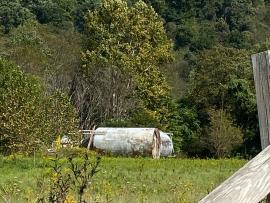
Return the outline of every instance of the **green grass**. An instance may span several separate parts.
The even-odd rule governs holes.
[[[94,178],[93,183],[87,194],[92,201],[99,202],[125,202],[129,203],[144,202],[158,203],[159,202],[196,202],[204,196],[237,170],[245,164],[246,160],[233,159],[211,160],[187,159],[167,159],[153,160],[149,158],[121,158],[103,157],[100,168],[101,170]],[[49,174],[48,161],[40,158],[34,162],[34,158],[25,158],[21,157],[14,160],[10,158],[6,158],[0,157],[0,181],[1,185],[11,185],[11,190],[19,190],[17,192],[12,191],[13,203],[26,198],[34,199],[35,193],[33,192],[36,188],[36,179],[43,174]],[[15,182],[15,189],[12,186]]]

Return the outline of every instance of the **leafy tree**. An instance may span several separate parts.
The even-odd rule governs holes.
[[[255,92],[253,84],[252,71],[250,60],[250,55],[248,51],[231,48],[227,48],[220,46],[212,49],[201,52],[196,63],[196,68],[191,72],[189,87],[189,97],[201,110],[211,108],[224,109],[231,115],[234,123],[243,129],[244,137],[244,144],[242,148],[242,153],[256,153],[260,147],[259,148],[258,135],[258,125],[256,105]],[[203,125],[201,126],[209,126],[208,122],[203,115],[200,120]]]
[[[230,26],[231,31],[232,30],[236,29],[241,32],[245,31],[250,30],[252,25],[252,21],[251,18],[255,11],[251,0],[231,0],[229,1],[224,1],[222,11],[223,18],[227,21]]]
[[[41,103],[43,103],[39,109],[39,113],[38,117],[44,126],[40,126],[41,135],[42,134],[46,136],[39,138],[44,144],[48,145],[55,141],[57,137],[65,135],[69,136],[74,143],[79,143],[80,139],[77,132],[78,128],[78,122],[77,113],[75,109],[70,102],[70,101],[66,94],[60,91],[56,91],[48,95],[43,96]]]
[[[13,27],[16,27],[23,24],[24,23],[28,20],[33,18],[33,15],[28,8],[22,6],[20,0],[11,0],[13,1],[7,0],[1,0],[0,5],[0,25],[3,29],[4,33],[8,33]]]
[[[77,1],[76,5],[72,14],[73,14],[74,18],[74,24],[77,29],[81,32],[84,32],[86,23],[86,19],[85,17],[89,11],[91,11],[95,9],[99,1],[97,0],[77,0]]]
[[[257,109],[256,96],[254,92],[254,86],[250,84],[247,80],[241,79],[235,79],[230,82],[228,86],[228,93],[229,97],[228,106],[228,110],[236,124],[241,127],[244,134],[243,140],[243,144],[239,150],[244,154],[255,155],[260,152],[261,147],[259,133],[259,124],[257,114],[258,116]]]
[[[193,52],[201,48],[210,48],[209,43],[214,44],[218,43],[217,39],[221,40],[219,42],[225,45],[241,48],[251,47],[249,46],[254,43],[254,33],[258,33],[255,26],[255,22],[258,25],[261,20],[257,23],[255,16],[257,14],[262,13],[262,8],[266,8],[263,2],[247,0],[231,0],[227,1],[221,0],[211,0],[198,1],[194,0],[186,1],[182,0],[176,1],[168,1],[147,0],[146,2],[154,7],[158,14],[164,18],[167,24],[174,24],[176,27],[176,33],[179,35],[176,40],[176,49],[179,49],[185,46],[186,39],[190,39],[196,40],[196,46],[191,46]],[[175,28],[167,25],[167,32],[172,33]],[[221,26],[227,30],[221,29],[220,31],[220,22],[222,22],[224,26]],[[202,39],[197,42],[197,38]],[[195,30],[194,34],[191,30]],[[196,34],[199,30],[199,35]],[[204,46],[208,44],[208,47]],[[215,40],[213,41],[213,36]]]
[[[2,59],[0,61],[0,121],[0,145],[3,151],[7,153],[10,152],[21,151],[26,153],[31,152],[41,144],[49,144],[60,134],[66,133],[72,130],[76,129],[76,115],[74,109],[64,95],[60,94],[55,94],[50,96],[46,96],[43,88],[38,78],[25,74],[14,64]]]
[[[0,92],[1,124],[1,135],[0,142],[5,148],[18,149],[28,149],[28,146],[32,146],[35,139],[31,139],[31,135],[32,136],[37,133],[38,129],[35,125],[39,125],[35,117],[36,113],[37,107],[40,103],[39,99],[40,95],[41,87],[36,78],[25,75],[18,69],[15,65],[1,59],[0,64],[1,79]]]
[[[173,109],[173,113],[171,115],[170,120],[170,124],[169,129],[173,134],[174,147],[176,152],[183,152],[189,155],[197,155],[202,152],[198,152],[203,149],[202,148],[198,143],[198,134],[200,130],[200,125],[201,125],[196,107],[191,104],[188,100],[183,99],[173,105],[172,105],[171,109]]]
[[[210,22],[219,27],[220,23],[217,22],[224,22],[224,25],[229,28],[224,34],[224,30],[218,30],[218,34],[221,38],[221,42],[227,45],[234,47],[241,48],[245,48],[249,47],[252,43],[254,36],[253,36],[256,31],[254,25],[254,18],[256,7],[252,0],[237,0],[221,1],[215,0],[213,1],[206,1],[203,7],[204,8],[199,11],[203,11],[202,16],[207,19],[212,21]]]
[[[217,157],[223,157],[230,154],[231,151],[236,147],[241,145],[243,141],[243,133],[242,133],[240,128],[235,126],[231,120],[226,113],[222,110],[209,110],[209,113],[211,121],[210,126],[209,143],[212,149],[216,156]]]
[[[175,42],[176,48],[187,46],[189,47],[191,51],[196,51],[206,49],[208,49],[217,44],[218,40],[217,34],[215,30],[214,24],[206,21],[202,22],[199,22],[194,19],[190,20],[187,19],[180,25],[178,27],[175,38]]]
[[[248,51],[244,50],[240,50],[232,48],[227,48],[222,46],[218,46],[208,50],[206,50],[200,53],[196,62],[195,69],[191,72],[190,77],[190,84],[189,94],[191,99],[202,105],[206,107],[213,106],[220,108],[225,105],[226,100],[229,96],[228,95],[228,86],[231,81],[235,79],[242,79],[247,80],[250,84],[253,80],[252,75],[252,70],[250,66],[250,55]]]
[[[1,48],[0,52],[0,56],[9,60],[13,61],[20,66],[27,73],[33,74],[40,77],[46,84],[46,91],[51,92],[60,89],[68,93],[70,88],[70,83],[74,74],[74,71],[80,62],[80,50],[81,52],[80,35],[75,30],[71,29],[62,30],[39,24],[37,21],[28,21],[27,23],[11,31],[8,37],[4,36],[0,37]]]
[[[158,119],[161,126],[166,125],[166,113],[169,111],[166,106],[169,98],[169,88],[163,75],[159,70],[159,66],[171,60],[172,56],[171,50],[172,44],[167,38],[162,22],[154,10],[141,1],[139,1],[129,8],[125,1],[107,0],[103,0],[98,8],[92,12],[87,16],[87,33],[86,50],[83,54],[82,59],[83,61],[82,72],[89,81],[92,75],[95,75],[97,68],[108,73],[105,74],[109,77],[109,86],[99,87],[104,89],[108,89],[107,95],[103,95],[99,98],[107,98],[111,103],[107,109],[108,114],[107,119],[112,118],[118,118],[127,115],[134,106],[139,106],[149,115]],[[131,98],[135,101],[126,109],[120,109],[129,101],[128,98]],[[97,82],[103,78],[96,78]]]
[[[58,27],[65,27],[72,23],[73,21],[73,12],[75,8],[76,4],[76,0],[28,0],[24,0],[24,5],[31,10],[31,12],[35,15],[37,20],[41,23],[43,24],[47,24],[49,23],[54,25]]]

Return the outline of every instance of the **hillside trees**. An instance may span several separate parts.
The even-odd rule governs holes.
[[[73,97],[81,116],[82,121],[88,121],[82,125],[89,128],[96,117],[100,123],[108,119],[118,119],[125,118],[129,119],[132,114],[134,119],[137,114],[142,114],[147,117],[157,126],[165,127],[167,123],[166,116],[168,112],[169,88],[164,77],[159,68],[162,64],[169,62],[173,58],[171,51],[172,44],[167,38],[162,22],[152,8],[141,1],[139,1],[129,8],[125,1],[115,1],[103,0],[99,7],[87,15],[87,31],[86,50],[82,56],[82,68],[80,69],[81,77],[74,86]],[[138,125],[150,125],[147,123],[132,120],[134,123],[138,122]],[[84,84],[81,83],[83,78]],[[137,115],[138,118],[142,117]]]
[[[84,17],[88,10],[92,10],[95,6],[98,0],[1,0],[0,5],[0,24],[1,28],[0,31],[2,31],[6,34],[12,29],[24,24],[26,22],[30,20],[36,20],[42,24],[49,24],[61,29],[72,28],[74,23],[76,28],[80,31],[82,31],[84,27]]]
[[[243,49],[241,50],[233,48],[227,48],[222,46],[218,46],[208,50],[202,51],[199,55],[195,65],[195,69],[191,72],[190,77],[190,85],[189,94],[193,100],[205,106],[216,106],[218,109],[225,105],[226,100],[229,98],[228,91],[228,86],[231,81],[235,79],[242,79],[247,80],[250,85],[253,81],[252,74],[252,70],[250,67],[250,56],[249,52]]]
[[[80,115],[81,126],[88,129],[94,125],[160,127],[174,133],[175,145],[188,155],[197,156],[212,155],[215,151],[203,143],[209,143],[211,124],[211,117],[209,109],[214,109],[216,115],[223,108],[229,123],[241,128],[244,141],[237,152],[257,153],[259,146],[258,126],[255,95],[253,86],[250,60],[251,48],[253,53],[269,49],[269,40],[264,40],[270,33],[269,14],[270,6],[269,1],[257,0],[201,0],[180,0],[176,1],[166,0],[133,0],[123,1],[109,0],[105,1],[95,0],[2,0],[0,4],[0,47],[0,57],[14,62],[27,74],[38,76],[43,86],[40,90],[46,98],[47,108],[54,106],[53,102],[66,101],[65,93],[69,93]],[[173,42],[175,60],[172,64],[171,44],[168,38]],[[53,132],[45,136],[55,136]],[[50,112],[58,113],[55,109]]]
[[[77,0],[44,0],[46,1],[39,0],[33,1],[29,0],[24,2],[24,5],[31,10],[31,12],[35,15],[37,20],[42,24],[46,23],[50,23],[56,26],[61,27],[65,27],[70,25],[68,24],[72,24],[73,20],[73,13],[72,13],[75,8]]]
[[[252,71],[250,63],[250,54],[248,51],[234,48],[228,48],[219,46],[211,49],[201,52],[196,63],[195,68],[191,73],[190,78],[188,98],[197,106],[197,111],[203,114],[210,109],[215,109],[219,111],[219,109],[225,109],[231,116],[231,121],[227,122],[232,122],[242,128],[244,143],[243,148],[250,148],[251,144],[259,150],[259,143],[257,142],[258,128],[257,123],[258,125],[256,106],[255,92],[253,84]],[[209,126],[209,117],[201,116],[201,122],[205,127]],[[211,115],[213,116],[213,111]]]
[[[29,9],[22,6],[20,0],[11,0],[13,1],[7,0],[1,0],[0,5],[0,32],[2,29],[4,33],[8,33],[11,29],[11,28],[16,27],[23,24],[24,23],[28,20],[34,17],[34,16]]]
[[[218,0],[208,1],[207,0],[203,1],[183,1],[181,0],[177,1],[147,0],[161,16],[165,19],[167,26],[167,32],[175,42],[175,48],[179,50],[184,47],[191,47],[192,52],[193,51],[201,50],[205,48],[210,48],[218,43],[225,45],[241,48],[248,47],[253,43],[254,37],[254,33],[256,32],[255,23],[256,23],[255,16],[256,12],[264,7],[264,3],[255,1],[248,0],[242,1],[238,0],[222,1]],[[203,44],[205,39],[208,44]],[[206,30],[208,34],[204,36]],[[215,39],[211,44],[211,39]]]
[[[70,84],[73,77],[75,68],[79,65],[80,61],[81,41],[80,35],[73,29],[62,30],[54,27],[42,25],[35,21],[29,21],[22,25],[18,26],[18,28],[13,30],[6,36],[1,36],[0,39],[1,48],[0,53],[0,57],[2,57],[13,61],[23,69],[27,73],[33,74],[40,77],[45,84],[46,82],[46,91],[51,92],[57,90],[61,90],[67,93],[69,92]]]

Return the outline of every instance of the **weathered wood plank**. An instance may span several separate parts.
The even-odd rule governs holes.
[[[256,92],[257,104],[259,121],[260,131],[261,145],[262,149],[266,148],[270,143],[270,113],[269,111],[270,107],[269,102],[270,104],[270,84],[269,80],[270,76],[270,64],[269,55],[270,57],[269,51],[266,51],[252,56],[253,70]],[[270,203],[270,196],[268,193],[268,195],[265,202]]]
[[[232,176],[224,182],[213,191],[209,195],[202,199],[199,203],[257,203],[266,197],[270,192],[270,146],[265,149],[258,155],[239,170]]]
[[[270,137],[269,139],[270,133],[270,52],[266,51],[261,53],[252,55],[253,70],[256,92],[257,104],[259,121],[260,131],[261,143],[262,149],[266,148],[270,143]]]

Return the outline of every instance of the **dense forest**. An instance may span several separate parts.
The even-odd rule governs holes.
[[[270,0],[138,0],[37,0],[0,0],[0,150],[5,153],[17,151],[31,152],[35,148],[48,145],[60,135],[75,132],[73,139],[78,140],[76,132],[80,129],[91,129],[95,126],[120,127],[158,127],[164,131],[173,133],[174,145],[178,154],[197,157],[252,156],[260,151],[260,146],[255,93],[250,56],[254,53],[267,50],[270,46]]]

